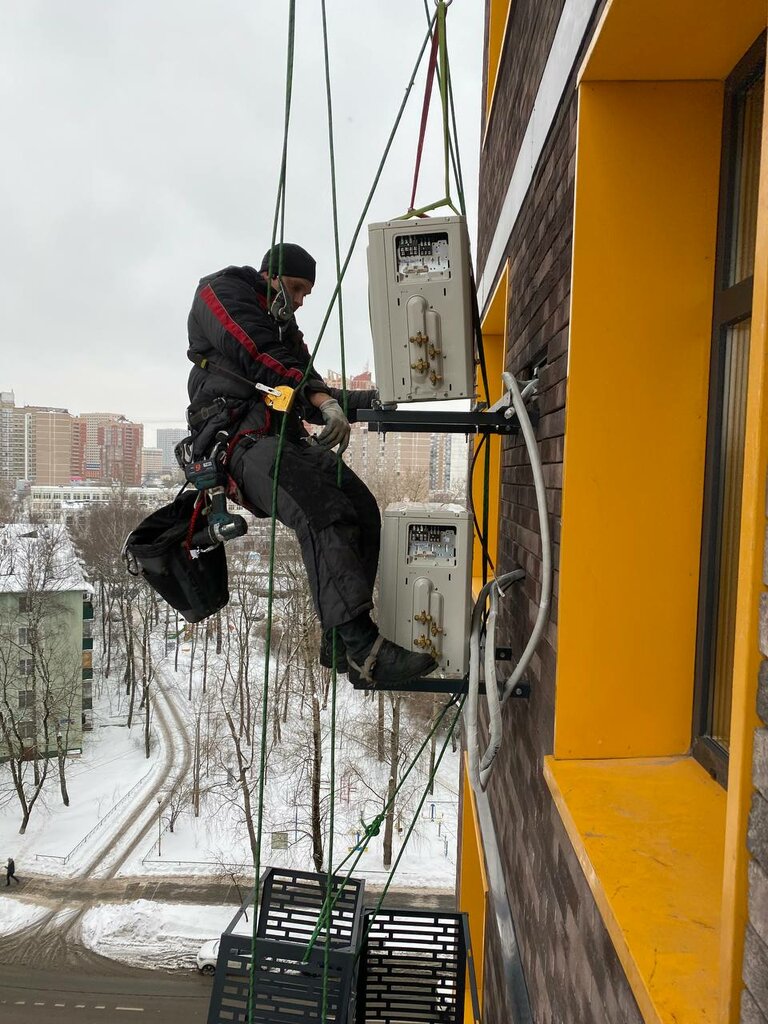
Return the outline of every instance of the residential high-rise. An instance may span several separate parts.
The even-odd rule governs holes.
[[[33,447],[34,459],[32,472],[29,479],[41,484],[64,484],[69,482],[71,474],[72,446],[72,417],[66,409],[33,408],[28,409],[32,424]]]
[[[353,424],[345,461],[361,478],[370,480],[376,490],[381,489],[377,483],[390,474],[403,485],[408,485],[424,498],[430,493],[444,493],[457,490],[450,478],[456,478],[461,491],[461,474],[452,470],[451,452],[454,441],[452,435],[443,433],[404,433],[390,432],[385,435],[368,429],[366,424]],[[348,391],[369,390],[376,387],[369,370],[347,377]],[[341,388],[341,374],[330,369],[323,378],[333,388]],[[458,451],[463,447],[457,441]],[[466,443],[463,448],[466,461]]]
[[[123,418],[119,421],[98,427],[98,436],[100,451],[101,479],[120,482],[127,486],[139,486],[142,478],[142,465],[141,458],[143,443],[143,425],[133,423]]]
[[[158,476],[162,473],[163,465],[163,451],[159,448],[142,448],[142,480]]]
[[[87,437],[87,422],[83,416],[73,417],[72,428],[71,480],[86,480],[85,470]]]
[[[174,448],[182,439],[188,435],[188,430],[184,428],[163,428],[157,430],[156,447],[162,450],[162,469],[166,471],[178,468],[174,452]]]
[[[67,409],[32,405],[16,406],[14,392],[0,392],[0,478],[15,486],[18,480],[40,485],[68,485],[71,480],[116,481],[130,485],[138,485],[141,480],[141,454],[143,427],[132,423],[119,413],[86,413],[73,417]],[[104,429],[111,426],[117,429],[110,431]]]
[[[81,476],[85,479],[94,480],[105,480],[104,469],[102,462],[101,442],[99,435],[99,429],[126,420],[121,414],[106,412],[82,413],[79,419],[85,424],[85,438],[83,464]]]
[[[0,480],[15,483],[14,461],[14,449],[15,397],[13,391],[8,392],[0,392]]]

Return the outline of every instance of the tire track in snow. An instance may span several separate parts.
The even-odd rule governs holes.
[[[192,750],[183,716],[176,706],[172,689],[161,686],[162,666],[157,666],[154,693],[154,711],[161,738],[161,757],[154,769],[146,791],[126,818],[116,820],[97,853],[72,876],[72,887],[76,887],[78,878],[113,879],[154,826],[157,814],[162,814],[170,797],[158,807],[156,797],[159,782],[168,790],[190,769],[192,758]],[[82,919],[89,906],[71,907],[65,897],[44,916],[0,942],[0,954],[5,963],[41,962],[79,966],[87,965],[97,970],[111,970],[115,962],[98,955],[84,946],[81,938]],[[125,838],[117,833],[118,828]]]

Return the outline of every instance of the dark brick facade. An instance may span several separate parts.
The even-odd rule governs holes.
[[[531,365],[546,360],[540,374],[538,437],[547,486],[555,572],[550,624],[529,671],[533,694],[527,703],[510,701],[504,709],[504,740],[488,791],[506,867],[505,875],[536,1024],[640,1024],[642,1017],[543,777],[542,760],[553,748],[558,578],[569,312],[577,105],[574,75],[566,91],[506,250],[510,260],[508,327],[508,368],[524,378]],[[493,114],[481,158],[479,233],[480,273],[563,6],[561,0],[515,1]],[[532,474],[522,442],[514,438],[503,446],[498,572],[521,566],[528,572],[525,582],[505,599],[496,641],[521,653],[537,613],[541,575],[541,551]],[[490,921],[486,938],[485,1017],[487,1024],[509,1024],[499,972],[498,938]]]
[[[757,712],[763,726],[755,731],[753,762],[753,783],[754,787],[748,831],[748,847],[752,857],[749,869],[748,929],[746,939],[743,972],[744,989],[742,994],[741,1017],[742,1024],[768,1024],[768,657],[761,662],[758,683]],[[760,644],[763,655],[768,655],[768,624],[766,620],[764,595],[761,609]],[[764,582],[768,583],[768,536],[765,547],[765,565]]]
[[[497,88],[489,118],[484,124],[479,179],[480,200],[479,213],[479,267],[484,263],[508,183],[510,167],[514,167],[531,113],[541,79],[565,0],[513,0],[507,30],[509,40],[514,40],[514,46],[507,46],[502,51],[497,80],[503,87]]]

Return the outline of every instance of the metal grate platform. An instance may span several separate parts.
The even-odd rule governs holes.
[[[330,926],[320,929],[311,953],[306,952],[320,918],[329,882],[325,874],[270,867],[262,876],[260,906],[254,941],[250,935],[232,934],[250,901],[244,903],[221,938],[207,1024],[277,1024],[281,1022],[336,1022],[348,1024],[353,1015],[352,1008],[357,949],[360,941],[363,907],[364,881],[332,876],[332,897],[339,896],[331,913]],[[323,976],[328,932],[329,936],[327,989],[327,1013],[323,1016]],[[255,954],[250,1012],[248,1007],[253,947]]]
[[[464,914],[427,911],[382,909],[373,918],[371,912],[364,914],[364,929],[372,925],[361,950],[357,994],[356,1024],[460,1024],[464,1019],[465,987],[469,962],[473,1004],[477,1004],[466,918]]]
[[[318,922],[327,891],[327,875],[281,868],[270,868],[264,876],[257,930],[257,934],[266,938],[308,944]],[[342,888],[343,876],[332,876],[332,897],[337,899],[331,915],[330,942],[332,947],[356,947],[359,940],[361,918],[363,907],[364,881],[349,878]],[[325,946],[326,928],[321,928],[316,941],[318,946]]]
[[[253,985],[252,1008],[249,1012],[249,998],[252,940],[251,936],[224,934],[221,939],[216,973],[207,1024],[277,1024],[288,1021],[310,1024],[325,1021],[346,1024],[349,1014],[354,951],[331,949],[328,954],[326,1012],[323,1016],[323,993],[325,948],[317,945],[310,954],[307,963],[303,962],[306,945],[256,937],[255,943],[255,963]]]

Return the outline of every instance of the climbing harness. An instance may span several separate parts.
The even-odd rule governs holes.
[[[227,368],[212,362],[206,357],[199,357],[189,349],[187,354],[190,361],[201,369],[215,372],[252,388],[264,395],[264,403],[276,412],[288,412],[292,405],[296,389],[286,385],[271,387],[259,382],[255,382]],[[188,424],[191,428],[199,425],[226,405],[228,399],[220,397],[213,400],[210,405],[201,408],[188,417]]]
[[[516,417],[533,465],[544,555],[542,591],[535,629],[514,671],[500,688],[495,675],[495,637],[498,606],[508,588],[526,574],[520,569],[489,580],[495,569],[488,556],[490,448],[487,439],[477,445],[473,467],[484,444],[485,489],[480,523],[474,520],[483,551],[483,587],[472,611],[470,638],[470,665],[465,694],[451,693],[407,768],[396,778],[382,810],[363,829],[363,838],[340,864],[334,865],[337,645],[336,630],[331,639],[330,740],[330,783],[325,894],[316,925],[303,952],[303,963],[319,962],[314,948],[323,933],[321,1021],[330,1019],[333,914],[371,837],[377,835],[424,750],[454,711],[414,814],[377,903],[369,917],[355,963],[365,945],[460,718],[464,716],[472,782],[484,787],[502,739],[501,710],[504,701],[522,691],[524,674],[546,621],[551,589],[551,567],[543,477],[526,402],[535,393],[532,385],[521,389],[512,375],[504,374],[508,404],[486,410],[489,416]],[[341,349],[343,406],[347,410],[342,284],[425,53],[431,43],[411,197],[406,217],[421,217],[444,205],[458,213],[450,194],[450,171],[453,167],[461,214],[466,214],[446,39],[446,11],[452,0],[436,0],[435,16],[427,16],[428,28],[344,260],[340,257],[333,122],[325,0],[321,0],[336,272],[336,283],[303,376],[296,387],[268,388],[203,358],[189,356],[197,366],[249,385],[262,397],[268,413],[288,412],[308,376],[333,311],[338,304]],[[183,530],[176,543],[189,562],[204,565],[203,559],[224,557],[223,542],[244,532],[244,519],[227,512],[227,495],[235,497],[227,468],[233,449],[249,432],[236,433],[242,404],[221,396],[190,410],[190,429],[208,429],[207,445],[197,452],[191,438],[182,443],[179,459],[189,484],[196,489],[179,495],[183,508]],[[283,415],[278,424],[272,491],[264,670],[262,686],[254,860],[254,903],[258,900],[262,852],[273,615],[278,487],[288,419]],[[282,245],[284,238],[288,149],[294,54],[296,2],[289,0],[283,144],[274,213],[267,286],[267,304],[274,319],[287,323],[294,313],[282,280]],[[417,209],[415,203],[434,78],[438,81],[443,119],[444,197]],[[254,927],[247,957],[247,1022],[252,1024],[256,1010],[257,982],[269,940]],[[489,391],[479,312],[473,283],[473,329],[479,367],[486,397]],[[373,673],[382,640],[380,636],[362,665],[349,662],[365,684],[373,685]],[[488,709],[489,734],[487,746],[481,750],[478,735],[478,702],[484,686]],[[272,267],[272,254],[280,241],[278,267]],[[335,1004],[332,1018],[338,1021],[341,1008]],[[274,277],[280,285],[272,296],[270,292]],[[217,425],[230,418],[234,429]],[[131,550],[138,563],[135,542]],[[379,409],[379,416],[393,415]]]

